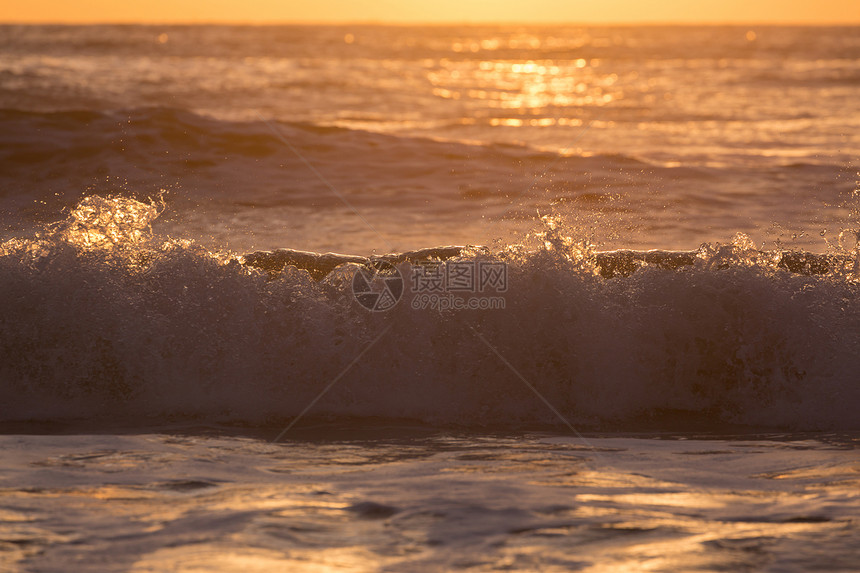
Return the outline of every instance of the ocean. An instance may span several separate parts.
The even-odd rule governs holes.
[[[860,105],[860,31],[857,27],[691,26],[2,26],[0,34],[0,571],[852,571],[860,569]]]

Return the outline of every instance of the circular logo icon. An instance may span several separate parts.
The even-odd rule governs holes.
[[[352,282],[352,289],[355,300],[363,307],[373,312],[389,310],[394,307],[403,295],[404,287],[404,281],[397,267],[383,260],[371,260],[355,272]]]

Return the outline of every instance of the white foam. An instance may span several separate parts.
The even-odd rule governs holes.
[[[667,420],[816,429],[855,428],[860,394],[855,374],[860,366],[860,314],[855,277],[849,272],[811,276],[795,274],[749,255],[742,242],[702,252],[693,264],[670,270],[646,265],[628,277],[602,278],[582,252],[564,252],[561,243],[531,252],[469,253],[466,260],[490,260],[507,264],[508,280],[504,309],[435,312],[414,310],[409,291],[392,311],[372,314],[353,300],[348,272],[319,282],[292,266],[273,279],[230,256],[214,254],[192,243],[150,236],[151,207],[123,199],[91,199],[80,208],[96,209],[81,229],[70,224],[80,212],[31,239],[6,242],[0,258],[0,349],[0,396],[3,420],[74,418],[99,418],[108,422],[197,417],[214,421],[279,422],[300,414],[332,380],[339,380],[308,415],[409,418],[429,423],[508,426],[560,423],[559,417],[528,388],[531,384],[569,423],[632,428]],[[408,277],[410,262],[398,267]]]

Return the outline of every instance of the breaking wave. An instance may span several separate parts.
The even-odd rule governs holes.
[[[403,299],[386,312],[370,312],[353,297],[352,276],[371,259],[286,251],[243,255],[208,250],[192,242],[153,234],[151,224],[165,207],[124,197],[88,196],[61,221],[0,245],[0,421],[88,420],[106,424],[199,420],[216,423],[280,424],[295,417],[318,397],[309,415],[338,419],[409,419],[432,425],[513,428],[561,425],[561,421],[530,388],[544,397],[568,422],[579,427],[633,430],[679,419],[719,427],[734,425],[812,430],[857,428],[860,403],[860,300],[856,251],[843,250],[825,255],[759,250],[744,236],[689,252],[596,251],[588,242],[567,236],[564,227],[547,218],[528,246],[510,245],[497,249],[448,247],[382,257],[404,277]],[[504,265],[507,285],[493,294],[504,302],[492,308],[417,308],[413,269],[434,261]]]

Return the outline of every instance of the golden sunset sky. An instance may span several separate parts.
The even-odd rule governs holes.
[[[99,22],[196,23],[219,22],[256,23],[463,23],[496,22],[551,23],[742,23],[860,24],[860,0],[380,0],[156,0],[134,1],[110,0],[27,0],[22,2],[6,1],[0,9],[0,22],[94,23]]]

